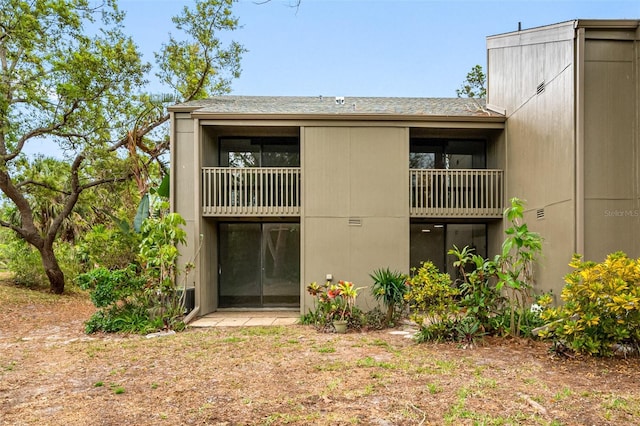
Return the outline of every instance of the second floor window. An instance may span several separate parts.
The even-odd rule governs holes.
[[[220,139],[220,166],[225,167],[300,167],[300,147],[299,140],[294,137],[258,137],[246,138],[226,137]]]
[[[410,143],[410,169],[482,169],[486,168],[486,143],[482,140],[457,140],[435,139],[412,139]]]

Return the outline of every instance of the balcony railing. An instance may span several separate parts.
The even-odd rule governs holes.
[[[301,177],[300,168],[249,168],[205,167],[202,171],[202,207],[204,216],[299,216],[301,203]],[[501,218],[503,213],[503,170],[473,169],[441,170],[435,169],[410,169],[410,217],[466,218]]]
[[[410,191],[410,216],[415,217],[491,218],[501,218],[503,213],[503,170],[475,169],[457,169],[451,170],[429,169],[410,169],[411,184]]]
[[[204,167],[202,171],[202,184],[203,216],[300,216],[300,168],[241,168],[219,167]]]

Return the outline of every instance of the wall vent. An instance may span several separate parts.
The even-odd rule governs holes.
[[[540,208],[542,209],[537,209],[536,214],[537,219],[540,220],[544,219],[545,215],[545,211],[544,208]]]
[[[348,225],[351,226],[362,226],[362,222],[361,218],[354,218],[352,217],[348,219]]]
[[[545,83],[543,80],[537,87],[537,95],[538,95],[542,94],[545,90]]]

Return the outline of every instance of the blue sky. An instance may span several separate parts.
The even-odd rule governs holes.
[[[579,18],[625,18],[640,19],[640,1],[575,1],[553,0],[469,1],[393,0],[303,0],[298,10],[291,8],[289,0],[275,0],[261,5],[249,0],[241,0],[234,7],[242,27],[231,36],[248,49],[242,61],[243,75],[233,83],[233,95],[387,96],[453,97],[470,69],[477,64],[486,67],[486,36],[517,30],[519,21],[524,29]],[[173,27],[171,17],[192,1],[168,0],[120,0],[120,6],[127,14],[127,29],[141,49],[147,61],[153,61],[152,52],[158,49]],[[151,90],[163,91],[160,87],[152,86]]]

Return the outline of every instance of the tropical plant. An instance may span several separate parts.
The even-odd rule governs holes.
[[[575,270],[565,276],[566,284],[561,293],[564,305],[554,308],[549,307],[552,302],[549,296],[538,302],[546,307],[541,314],[542,318],[550,323],[539,332],[540,337],[552,339],[556,344],[567,347],[574,351],[600,356],[610,356],[618,352],[631,352],[640,353],[640,259],[632,259],[622,252],[611,253],[602,263],[583,261],[580,255],[574,255],[570,265]]]
[[[455,322],[453,327],[455,331],[454,335],[454,339],[462,344],[465,348],[474,346],[477,342],[486,333],[483,326],[477,318],[473,316],[464,316]]]
[[[521,319],[525,316],[524,312],[531,303],[533,299],[532,291],[534,282],[534,264],[542,251],[542,239],[539,234],[528,230],[527,224],[522,222],[525,202],[517,198],[511,198],[511,206],[504,211],[505,218],[510,222],[511,226],[505,230],[506,237],[502,245],[502,251],[494,260],[497,279],[496,289],[506,291],[510,314],[510,333],[515,336],[520,334]]]
[[[453,266],[457,268],[462,279],[458,286],[460,291],[459,306],[466,315],[474,317],[485,331],[489,332],[495,322],[491,321],[492,317],[502,312],[504,305],[504,298],[496,288],[492,281],[495,277],[495,263],[473,253],[474,249],[467,246],[461,249],[454,245],[452,249],[447,252],[458,260],[453,261]]]
[[[410,302],[411,316],[421,327],[419,340],[439,340],[468,341],[471,336],[490,334],[530,335],[533,328],[541,324],[540,314],[531,310],[529,306],[533,299],[533,265],[541,250],[542,243],[539,235],[528,230],[526,223],[522,223],[524,202],[513,197],[510,208],[505,210],[505,217],[512,224],[507,230],[501,253],[489,260],[473,253],[473,249],[467,246],[461,249],[455,246],[447,253],[455,257],[453,264],[460,278],[453,286],[450,276],[439,272],[431,262],[425,262],[408,281],[411,290],[404,296]]]
[[[398,271],[391,271],[388,267],[374,270],[370,276],[374,283],[371,289],[372,294],[378,302],[382,302],[387,309],[385,321],[387,325],[393,324],[394,315],[401,315],[405,303],[404,296],[408,287],[406,283],[408,276]]]
[[[96,268],[87,273],[82,274],[78,276],[77,281],[81,288],[87,290],[91,290],[90,297],[93,304],[98,308],[104,308],[116,306],[118,304],[132,304],[139,303],[139,297],[142,293],[146,281],[136,266],[132,264],[125,268],[117,270],[110,270],[106,268]]]
[[[335,321],[346,321],[351,325],[358,325],[362,322],[360,318],[360,311],[356,305],[356,300],[359,292],[363,287],[356,288],[352,282],[340,280],[337,285],[330,282],[320,285],[315,282],[310,283],[307,287],[307,292],[314,297],[314,308],[303,317],[303,323],[313,323],[320,328],[325,328],[330,325]]]
[[[448,320],[457,314],[459,310],[456,302],[456,298],[459,294],[459,290],[453,286],[452,280],[448,274],[440,272],[432,262],[428,261],[422,263],[420,268],[414,271],[413,275],[406,281],[409,287],[408,291],[404,296],[409,305],[411,312],[411,319],[422,328],[441,323]]]
[[[181,321],[184,311],[184,292],[177,288],[176,283],[178,271],[177,262],[179,254],[178,246],[185,243],[186,232],[180,227],[186,224],[184,220],[177,212],[158,218],[149,218],[142,223],[142,237],[139,247],[138,262],[119,269],[96,268],[78,276],[77,281],[82,288],[90,290],[90,297],[95,306],[99,309],[86,324],[87,332],[106,331],[148,332],[163,327],[167,329],[180,329],[184,326]],[[190,269],[192,265],[187,263],[185,268]]]

